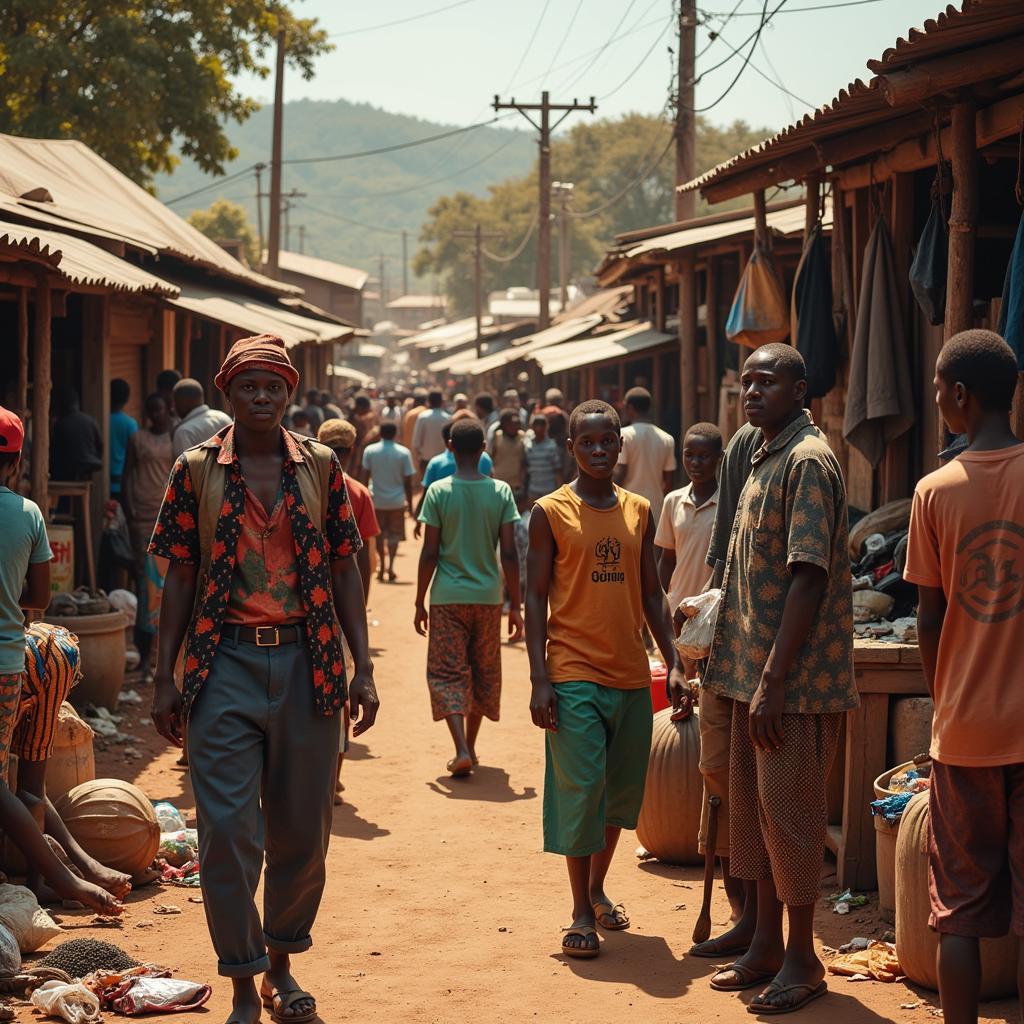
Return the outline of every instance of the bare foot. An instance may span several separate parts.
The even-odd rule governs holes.
[[[447,771],[454,777],[463,777],[471,774],[473,767],[473,761],[468,753],[457,754],[457,755],[447,763]]]
[[[69,874],[53,887],[61,899],[78,902],[104,916],[119,916],[123,911],[123,905],[115,896],[96,885]]]
[[[89,862],[83,862],[81,869],[85,879],[105,890],[117,899],[122,901],[132,890],[132,881],[130,876],[125,873],[109,868],[90,858]]]

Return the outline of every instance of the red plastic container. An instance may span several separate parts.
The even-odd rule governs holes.
[[[650,662],[651,674],[651,693],[653,709],[655,713],[671,706],[667,694],[667,668],[660,660],[652,658]]]

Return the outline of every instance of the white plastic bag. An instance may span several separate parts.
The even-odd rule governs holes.
[[[152,1013],[164,1013],[187,1012],[206,1004],[212,993],[211,986],[181,979],[146,977],[130,978],[116,990],[112,1000],[113,1009],[118,1013],[130,1016]]]
[[[13,975],[19,973],[22,963],[21,952],[16,939],[11,931],[4,925],[0,923],[0,974],[7,975]]]
[[[679,635],[674,642],[677,651],[684,657],[695,660],[708,657],[713,640],[718,612],[722,596],[722,589],[712,588],[698,595],[685,598],[679,605],[680,611],[689,616],[681,628]]]
[[[3,883],[0,887],[0,923],[4,924],[14,936],[22,953],[35,952],[53,938],[61,934],[62,930],[40,906],[35,895],[26,887]]]
[[[61,1017],[70,1024],[86,1024],[101,1020],[100,999],[80,983],[67,984],[54,980],[46,982],[32,993],[31,1004],[48,1015]]]

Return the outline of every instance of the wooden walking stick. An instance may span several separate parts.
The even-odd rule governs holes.
[[[703,902],[699,916],[695,925],[692,938],[694,943],[701,943],[707,941],[711,932],[711,900],[713,891],[716,855],[718,816],[721,800],[720,796],[712,795],[709,799],[709,815],[708,832],[705,842],[705,864]]]

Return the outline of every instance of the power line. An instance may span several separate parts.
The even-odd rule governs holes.
[[[785,85],[778,70],[772,62],[763,37],[759,41],[759,47],[772,74],[772,78],[768,78],[774,84],[785,94],[791,122],[796,119],[795,111],[789,98],[796,99],[808,107],[814,106],[788,89]],[[767,78],[758,66],[752,63],[752,68],[760,75]]]
[[[764,28],[779,11],[788,0],[780,0],[778,6],[769,14],[765,17],[763,8],[761,13],[762,23],[739,44],[738,49],[740,50],[753,40],[755,44]],[[696,76],[694,85],[698,83],[709,74],[731,61],[736,54],[735,51],[716,64],[702,70],[700,75]],[[739,12],[747,15],[752,12]]]
[[[581,9],[583,4],[583,0],[578,0],[577,5],[570,20],[563,36],[558,46],[554,51],[548,68],[543,78],[547,79],[551,75],[555,62],[570,34]]]
[[[743,63],[726,89],[713,103],[694,109],[694,113],[703,113],[713,108],[723,101],[731,92],[750,63],[754,50],[769,19],[767,12],[768,0],[764,0],[761,17],[761,21],[756,31],[752,36],[753,41],[749,50],[744,57]],[[788,0],[780,0],[778,7],[772,12],[773,16]]]
[[[455,0],[457,1],[429,11],[412,15],[399,19],[330,34],[327,38],[339,38],[404,24],[425,18],[475,2],[475,0]]]
[[[726,15],[714,15],[707,12],[701,12],[701,16],[705,27],[712,18],[716,18],[720,22],[718,30],[708,29],[709,38],[707,43],[695,55],[695,60],[700,59],[710,48],[720,36],[721,32],[727,27],[730,21],[736,14],[739,8],[742,4],[744,0],[737,0],[737,2],[732,10]]]
[[[218,178],[208,184],[189,192],[163,202],[168,206],[188,199],[207,191],[225,185],[254,171],[257,165],[254,164],[230,175]]]
[[[492,253],[485,247],[481,247],[482,253],[489,259],[495,262],[506,263],[511,263],[522,254],[539,223],[538,218],[534,218],[520,243],[511,254],[502,256]]]
[[[646,52],[639,62],[620,83],[611,90],[598,98],[603,101],[616,93],[624,87],[640,70],[646,63],[651,54],[660,41],[664,38],[665,34],[675,21],[675,16],[673,15],[655,38]]]
[[[858,6],[883,2],[883,0],[841,0],[841,2],[787,9],[786,14],[827,10]],[[735,16],[744,17],[754,17],[759,16],[757,11],[738,12]],[[701,10],[701,14],[713,17],[723,17],[722,12],[714,12]]]
[[[570,90],[590,71],[605,52],[613,41],[635,5],[636,0],[631,0],[606,41],[597,51],[593,59],[567,83],[559,87],[559,91],[566,93]],[[653,7],[657,0],[653,0],[652,4],[648,7],[643,16]]]
[[[551,0],[544,0],[543,8],[540,15],[535,24],[529,39],[510,78],[503,91],[508,92],[511,88],[516,76],[520,71],[527,56],[531,51],[542,24],[547,14]]]
[[[304,202],[302,206],[311,212],[374,232],[396,236],[403,236],[403,231],[374,225],[370,225],[332,211],[322,209]]]

